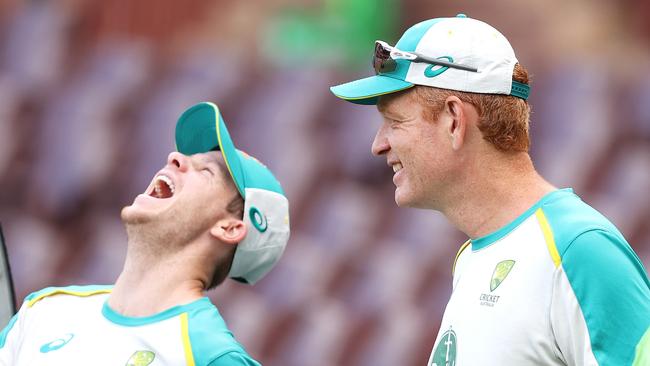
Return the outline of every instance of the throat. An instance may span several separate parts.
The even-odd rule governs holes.
[[[546,195],[557,189],[544,181],[539,181],[528,185],[511,185],[492,190],[481,189],[473,194],[467,193],[454,207],[443,212],[454,225],[471,238],[479,238],[494,232],[502,228],[517,219]]]
[[[145,270],[139,269],[134,271],[125,268],[118,278],[108,301],[108,305],[116,312],[122,315],[132,317],[145,317],[154,315],[173,307],[187,304],[202,298],[204,294],[201,281],[183,278],[169,268],[165,269],[161,267]]]

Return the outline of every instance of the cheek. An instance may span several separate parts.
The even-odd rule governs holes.
[[[183,207],[184,214],[190,216],[195,220],[212,222],[219,217],[220,210],[223,205],[223,199],[220,199],[219,195],[216,189],[208,189],[203,185],[198,186],[184,187],[190,189],[186,192],[188,193],[192,192],[185,197]]]

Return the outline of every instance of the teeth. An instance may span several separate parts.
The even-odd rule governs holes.
[[[171,193],[174,194],[175,192],[175,187],[172,181],[168,176],[164,175],[161,175],[157,176],[157,179],[162,181],[167,184],[167,185],[170,189]],[[157,185],[155,189],[156,191],[156,193],[160,193],[160,189]]]
[[[396,163],[392,165],[393,171],[395,173],[402,169],[403,167],[401,163]]]

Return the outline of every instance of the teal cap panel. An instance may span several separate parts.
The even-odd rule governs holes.
[[[423,37],[430,28],[437,23],[448,18],[437,18],[420,22],[412,26],[406,31],[395,45],[396,48],[402,51],[412,52],[416,51],[417,46]],[[400,79],[405,81],[411,62],[406,60],[396,60],[397,66],[394,71],[384,74],[386,75]]]
[[[236,150],[219,110],[215,104],[207,102],[202,102],[187,109],[180,117],[177,123],[175,137],[177,150],[186,155],[190,155],[217,150],[221,151],[223,157],[230,174],[234,181],[240,194],[245,198],[245,191],[243,173]]]
[[[396,62],[396,69],[392,71],[332,87],[330,89],[336,96],[340,98],[356,104],[369,105],[373,105],[377,104],[379,96],[396,92],[412,87],[413,84],[405,81],[411,62],[399,58]],[[415,51],[417,45],[429,28],[438,22],[447,18],[438,18],[421,22],[409,28],[402,36],[395,46],[397,48],[403,51]]]
[[[283,190],[279,182],[268,168],[258,160],[252,156],[242,151],[238,150],[237,151],[243,174],[242,179],[244,188],[253,188],[262,189],[275,192],[280,194],[285,195]]]
[[[191,107],[182,114],[176,125],[176,142],[177,150],[186,155],[190,155],[217,150],[221,151],[223,157],[230,174],[241,196],[245,199],[245,188],[258,188],[276,192],[284,195],[280,185],[268,168],[251,156],[236,149],[218,107],[214,103],[202,102]]]
[[[186,110],[180,117],[176,125],[175,136],[176,146],[178,151],[186,155],[191,155],[215,150],[219,148],[216,130],[217,126],[215,122],[219,115],[218,108],[211,103],[199,103]]]
[[[377,103],[379,96],[392,93],[410,88],[414,85],[405,81],[382,75],[373,76],[329,88],[333,94],[340,98],[357,104],[372,105]]]

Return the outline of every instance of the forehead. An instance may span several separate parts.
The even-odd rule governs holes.
[[[386,115],[393,114],[402,115],[407,114],[413,110],[417,103],[415,99],[412,95],[412,89],[400,92],[386,95],[380,97],[377,104],[377,107],[380,113]]]

